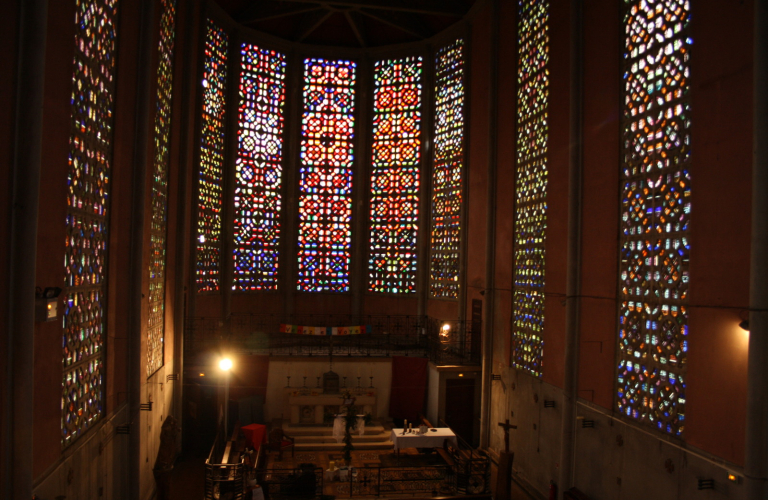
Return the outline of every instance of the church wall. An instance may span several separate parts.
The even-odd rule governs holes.
[[[566,263],[568,208],[568,178],[570,138],[569,134],[570,64],[569,54],[570,38],[570,6],[564,2],[551,2],[549,24],[550,53],[549,70],[549,134],[547,160],[547,200],[545,262],[545,316],[543,338],[543,381],[561,388],[564,383],[563,363],[565,352],[565,300],[567,269]]]
[[[579,396],[575,470],[576,486],[593,498],[743,498],[743,486],[727,481],[728,470],[738,474],[743,462],[747,349],[748,335],[737,327],[748,306],[751,139],[751,3],[694,4],[692,70],[693,209],[690,298],[690,345],[684,442],[611,414],[614,403],[618,255],[621,76],[621,31],[618,0],[602,0],[584,4],[584,133]],[[545,348],[544,375],[542,381],[510,368],[511,328],[512,300],[498,291],[494,342],[505,349],[494,349],[493,373],[502,373],[502,381],[492,383],[491,448],[503,450],[503,432],[495,424],[507,418],[519,428],[510,432],[511,451],[515,453],[514,470],[518,478],[540,494],[546,493],[550,479],[557,479],[560,452],[562,364],[564,360],[564,308],[557,294],[565,293],[565,254],[567,229],[568,5],[550,4],[550,117]],[[514,170],[514,98],[516,58],[514,30],[502,28],[500,36],[499,93],[499,185],[508,169]],[[511,283],[513,208],[500,194],[497,212],[497,289],[502,278]],[[515,6],[501,3],[501,26],[515,27]],[[697,479],[715,478],[717,493],[697,490]],[[581,420],[595,421],[595,428],[581,428]],[[555,400],[555,408],[544,408],[543,400]]]
[[[131,292],[129,272],[134,165],[140,3],[121,2],[119,11],[114,126],[108,254],[108,282],[104,354],[104,412],[101,421],[68,448],[61,450],[61,322],[36,323],[35,344],[35,433],[33,441],[35,492],[42,499],[65,495],[69,498],[120,498],[126,493],[129,468],[128,435],[116,435],[115,428],[128,422],[128,351],[129,323],[126,314]],[[62,223],[66,209],[67,163],[71,122],[70,111],[75,1],[49,3],[42,164],[36,286],[61,286],[63,276],[62,261],[66,228]],[[138,413],[132,420],[131,433],[141,433],[140,488],[142,499],[154,495],[155,483],[151,471],[158,448],[161,422],[173,411],[174,383],[166,380],[166,375],[179,371],[174,365],[174,321],[176,297],[173,282],[176,267],[175,236],[178,168],[172,165],[168,211],[165,366],[146,379],[146,344],[142,343],[140,375],[142,403],[153,401],[153,411]],[[159,12],[154,16],[150,99],[147,176],[144,181],[145,224],[143,257],[146,264],[149,258],[150,179],[154,123],[157,47]],[[142,293],[141,335],[146,334],[148,275],[142,272]],[[181,86],[177,79],[175,99],[179,97]],[[181,101],[175,100],[175,112],[179,111]],[[171,136],[178,141],[178,127]]]
[[[516,111],[516,83],[517,79],[516,66],[517,55],[516,32],[511,27],[516,25],[516,13],[517,5],[513,2],[499,2],[499,10],[498,85],[496,202],[495,275],[493,342],[495,347],[493,359],[494,373],[500,373],[509,366],[511,358],[512,312],[512,290],[514,271],[514,221],[515,199],[513,195],[515,186],[515,148],[516,126],[514,118]],[[493,386],[493,399],[496,400],[498,390]]]
[[[281,418],[285,421],[290,421],[290,412],[284,390],[288,384],[287,377],[291,375],[290,386],[297,389],[303,386],[303,376],[307,377],[306,382],[307,388],[315,388],[317,384],[317,377],[329,371],[329,360],[325,357],[314,360],[300,359],[293,359],[285,357],[270,357],[268,380],[264,412],[266,422]],[[390,358],[344,358],[334,357],[332,370],[340,376],[340,388],[344,385],[343,377],[347,377],[346,384],[349,389],[357,386],[357,376],[361,377],[360,385],[367,388],[370,384],[370,376],[373,375],[373,384],[377,392],[377,405],[375,419],[388,419],[392,377],[392,362]],[[322,377],[320,381],[322,387]]]
[[[74,445],[75,449],[65,459],[56,461],[35,484],[34,493],[39,500],[53,500],[61,496],[72,499],[116,499],[125,498],[128,487],[128,435],[114,435],[114,427],[127,421],[129,417],[128,405],[122,405],[118,410],[104,419],[102,425],[86,434]],[[58,450],[59,443],[53,443]]]
[[[467,195],[465,201],[466,217],[462,235],[466,240],[466,255],[462,256],[465,263],[464,276],[461,282],[467,284],[464,296],[466,303],[466,319],[470,319],[472,308],[472,300],[478,300],[484,297],[479,293],[485,289],[487,214],[488,151],[489,79],[491,15],[487,2],[472,23],[468,57],[469,65],[468,114],[466,118],[466,145],[465,157],[467,173],[464,181],[467,185]]]
[[[0,79],[0,177],[3,181],[3,187],[0,195],[3,201],[0,205],[0,232],[6,235],[10,234],[12,191],[12,175],[13,161],[15,109],[17,50],[17,15],[18,3],[14,2],[7,6],[0,24],[0,42],[6,49],[6,55],[0,63],[0,67],[5,77]],[[0,290],[0,345],[7,346],[9,341],[8,320],[8,310],[10,269],[8,263],[10,248],[10,238],[4,238],[0,246],[0,280],[3,285]],[[10,360],[6,348],[0,358],[0,408],[4,409],[0,413],[0,449],[9,450],[11,445],[6,418],[6,410],[9,406],[11,388],[7,379],[7,364]],[[0,484],[5,484],[6,453],[0,453]]]
[[[418,313],[417,304],[417,299],[413,297],[406,298],[389,295],[385,295],[369,293],[364,296],[363,311],[363,315],[415,315]]]
[[[577,424],[576,433],[577,459],[575,463],[575,485],[591,498],[600,499],[642,500],[650,498],[662,500],[705,499],[739,499],[746,498],[743,484],[729,481],[727,477],[729,469],[714,464],[720,460],[692,447],[690,454],[675,444],[675,440],[660,439],[660,435],[650,428],[645,428],[610,417],[605,410],[596,406],[578,405],[578,415],[586,420],[594,420],[594,428],[584,428]],[[698,490],[698,479],[715,479],[715,490]]]
[[[690,289],[690,347],[689,355],[686,441],[737,464],[743,464],[746,414],[747,364],[747,334],[736,325],[746,317],[749,302],[752,136],[752,1],[740,2],[701,2],[692,4],[693,41],[691,70],[692,100],[692,191]]]
[[[584,4],[584,34],[583,177],[581,263],[581,303],[579,334],[579,397],[608,409],[613,408],[617,312],[620,196],[619,192],[620,136],[620,93],[621,89],[619,3],[613,0],[601,0]],[[602,29],[589,29],[598,25]],[[606,52],[614,56],[606,58]]]
[[[62,287],[64,278],[63,258],[65,253],[65,220],[66,206],[71,104],[70,100],[74,49],[73,40],[75,35],[74,18],[74,2],[59,2],[54,5],[49,5],[46,56],[45,89],[43,121],[43,140],[45,145],[41,153],[41,175],[35,285],[42,288],[53,286]],[[60,321],[35,324],[35,402],[33,451],[34,455],[33,478],[37,477],[61,456],[61,415],[62,353],[61,346],[62,326]],[[59,319],[63,310],[63,300],[58,300]]]
[[[457,301],[433,299],[427,301],[427,315],[442,320],[453,320],[458,318],[458,305]]]
[[[347,315],[352,314],[352,306],[353,298],[351,294],[317,293],[296,293],[294,300],[296,314],[308,314],[325,315],[329,314],[342,315]]]
[[[492,431],[496,437],[496,451],[503,450],[503,431],[496,423],[508,418],[511,424],[519,426],[516,430],[510,430],[510,451],[514,452],[513,472],[521,481],[530,485],[536,490],[543,493],[547,491],[550,480],[557,480],[560,444],[561,412],[562,390],[524,372],[512,370],[504,383],[507,397],[499,401],[500,405],[508,410],[506,416],[492,421]],[[544,408],[544,401],[556,401],[555,408]]]

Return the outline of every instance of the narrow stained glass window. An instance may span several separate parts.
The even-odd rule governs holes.
[[[464,105],[465,101],[464,78],[464,41],[460,38],[450,45],[439,50],[436,59],[434,162],[432,179],[430,264],[430,296],[441,298],[458,298],[461,244],[461,216],[464,170]]]
[[[690,6],[687,0],[624,0],[624,64],[622,188],[622,214],[620,248],[620,289],[618,351],[618,410],[628,416],[650,424],[667,433],[678,435],[684,431],[685,383],[688,343],[688,286],[690,195],[690,115],[689,58],[692,41],[690,37]]]
[[[282,163],[282,137],[284,126],[283,112],[285,97],[285,55],[248,44],[243,44],[241,48],[241,69],[239,89],[238,134],[234,207],[234,290],[277,290],[278,252],[281,230],[279,218],[281,207]]]
[[[320,291],[341,292],[349,291],[352,195],[355,80],[356,63],[350,61],[315,59],[306,59],[305,63],[300,180],[298,259],[298,290],[316,292]]]
[[[169,155],[169,145],[173,68],[173,53],[175,33],[175,0],[161,0],[162,12],[160,21],[159,54],[159,63],[157,73],[157,93],[156,98],[152,187],[152,212],[150,236],[150,252],[149,309],[147,331],[147,376],[151,375],[164,364],[164,347],[165,278],[166,256],[167,210],[167,198]]]
[[[113,127],[117,10],[117,0],[78,0],[76,4],[76,27],[73,84],[71,96],[72,128],[70,137],[66,223],[67,228],[64,279],[63,345],[62,414],[62,447],[68,446],[90,428],[103,414],[103,343],[105,334],[106,284],[106,255],[107,251]]]
[[[202,83],[203,101],[201,139],[199,159],[198,191],[196,280],[198,292],[219,291],[220,282],[221,223],[223,196],[223,181],[225,134],[225,121],[228,35],[209,19],[206,25],[206,39],[204,53],[204,71]]]
[[[420,172],[421,81],[422,60],[419,56],[405,59],[379,61],[375,64],[374,89],[373,147],[371,183],[371,231],[369,273],[369,291],[399,293],[415,293],[416,280],[418,212]]]
[[[549,0],[520,0],[518,12],[518,45],[516,195],[514,251],[515,259],[513,346],[513,365],[536,376],[542,376],[544,310],[545,258],[547,194],[548,106],[549,84],[549,31],[548,26]]]

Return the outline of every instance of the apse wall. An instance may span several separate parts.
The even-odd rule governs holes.
[[[194,154],[199,176],[190,199],[198,214],[194,220],[197,236],[192,248],[197,293],[187,304],[191,316],[211,318],[253,314],[294,315],[429,315],[444,319],[464,318],[465,274],[458,271],[466,265],[470,202],[450,202],[449,192],[466,201],[471,180],[468,138],[471,32],[473,12],[451,29],[422,43],[358,50],[289,43],[239,26],[211,2],[207,5],[200,25],[201,35],[217,32],[215,45],[220,71],[227,71],[216,86],[225,117],[216,119],[223,140],[209,161],[207,98],[211,88],[197,85],[196,144],[203,144]],[[308,107],[310,87],[329,84],[309,80],[310,65],[316,63],[329,71],[349,71],[352,76],[343,96],[354,100],[354,111],[344,116],[351,128],[347,139],[332,139],[348,143],[351,190],[333,195],[346,199],[348,214],[341,223],[349,241],[339,252],[348,252],[345,282],[340,285],[322,285],[311,291],[302,273],[314,264],[304,257],[313,251],[324,252],[302,229],[316,219],[310,208],[317,200],[305,188],[314,172],[308,163],[315,138],[306,135],[317,112]],[[246,75],[260,72],[261,82],[271,80],[269,91],[281,95],[267,106],[278,128],[270,128],[257,121],[244,122],[244,97],[254,83]],[[242,192],[252,162],[272,168],[282,185],[255,202]],[[273,69],[257,71],[244,51],[260,52]],[[418,105],[403,105],[408,85],[413,85],[421,99]],[[407,187],[405,168],[418,172],[418,189]],[[381,125],[391,119],[401,130],[387,137]],[[432,174],[435,163],[456,169],[455,174]],[[281,144],[274,154],[260,150],[269,135],[271,144]],[[384,96],[391,91],[400,104],[386,108]],[[205,81],[210,69],[201,62],[197,81]],[[221,237],[200,233],[209,230],[212,217]],[[405,134],[405,119],[415,119],[415,129]],[[243,215],[246,203],[258,203],[260,208]],[[439,187],[457,175],[461,178],[455,186]],[[214,285],[205,281],[214,275],[222,282]],[[379,261],[376,281],[375,286],[371,270]],[[245,189],[262,189],[255,180]],[[278,200],[279,210],[265,206]],[[257,131],[256,148],[252,146],[253,131]],[[280,262],[262,265],[273,256]],[[209,47],[201,40],[201,54]],[[445,296],[438,290],[453,287]],[[450,48],[459,40],[458,53]],[[444,217],[439,210],[454,211]],[[454,226],[439,221],[451,219]],[[244,231],[250,235],[243,244]]]

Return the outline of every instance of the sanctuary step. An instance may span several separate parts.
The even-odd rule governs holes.
[[[297,451],[318,451],[322,450],[333,451],[341,450],[344,446],[343,442],[339,443],[333,435],[333,430],[331,426],[321,426],[299,425],[284,423],[283,428],[284,432],[295,439],[295,446]],[[355,450],[384,450],[393,449],[393,444],[390,438],[390,431],[379,423],[374,421],[365,426],[364,434],[360,436],[355,430],[352,434],[353,445]]]

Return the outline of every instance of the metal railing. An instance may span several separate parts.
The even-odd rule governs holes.
[[[456,475],[456,480],[457,492],[462,494],[473,495],[490,492],[491,471],[490,458],[484,451],[474,448],[458,434],[456,434],[458,449],[448,450],[454,463]],[[450,428],[450,427],[441,417],[438,420],[439,425]]]
[[[364,496],[411,496],[418,493],[434,495],[451,495],[456,493],[456,475],[452,467],[447,465],[441,466],[432,465],[423,467],[393,467],[371,466],[357,468],[349,474],[347,480],[339,483],[336,489],[337,496],[347,496],[351,497]]]
[[[480,338],[479,325],[470,322],[444,321],[426,316],[406,315],[375,315],[363,316],[341,315],[299,315],[284,317],[277,315],[262,314],[258,315],[233,315],[228,322],[215,318],[195,318],[188,320],[185,335],[185,350],[188,355],[225,345],[228,349],[243,353],[288,356],[370,356],[385,357],[394,355],[426,357],[438,365],[480,365]],[[308,335],[280,333],[280,324],[286,324],[317,327],[366,326],[366,333],[355,335]]]
[[[219,415],[216,438],[205,464],[205,487],[204,496],[205,500],[240,500],[244,499],[245,477],[245,466],[243,458],[235,451],[236,443],[224,435],[223,412],[219,411]],[[239,428],[233,433],[237,435]]]

